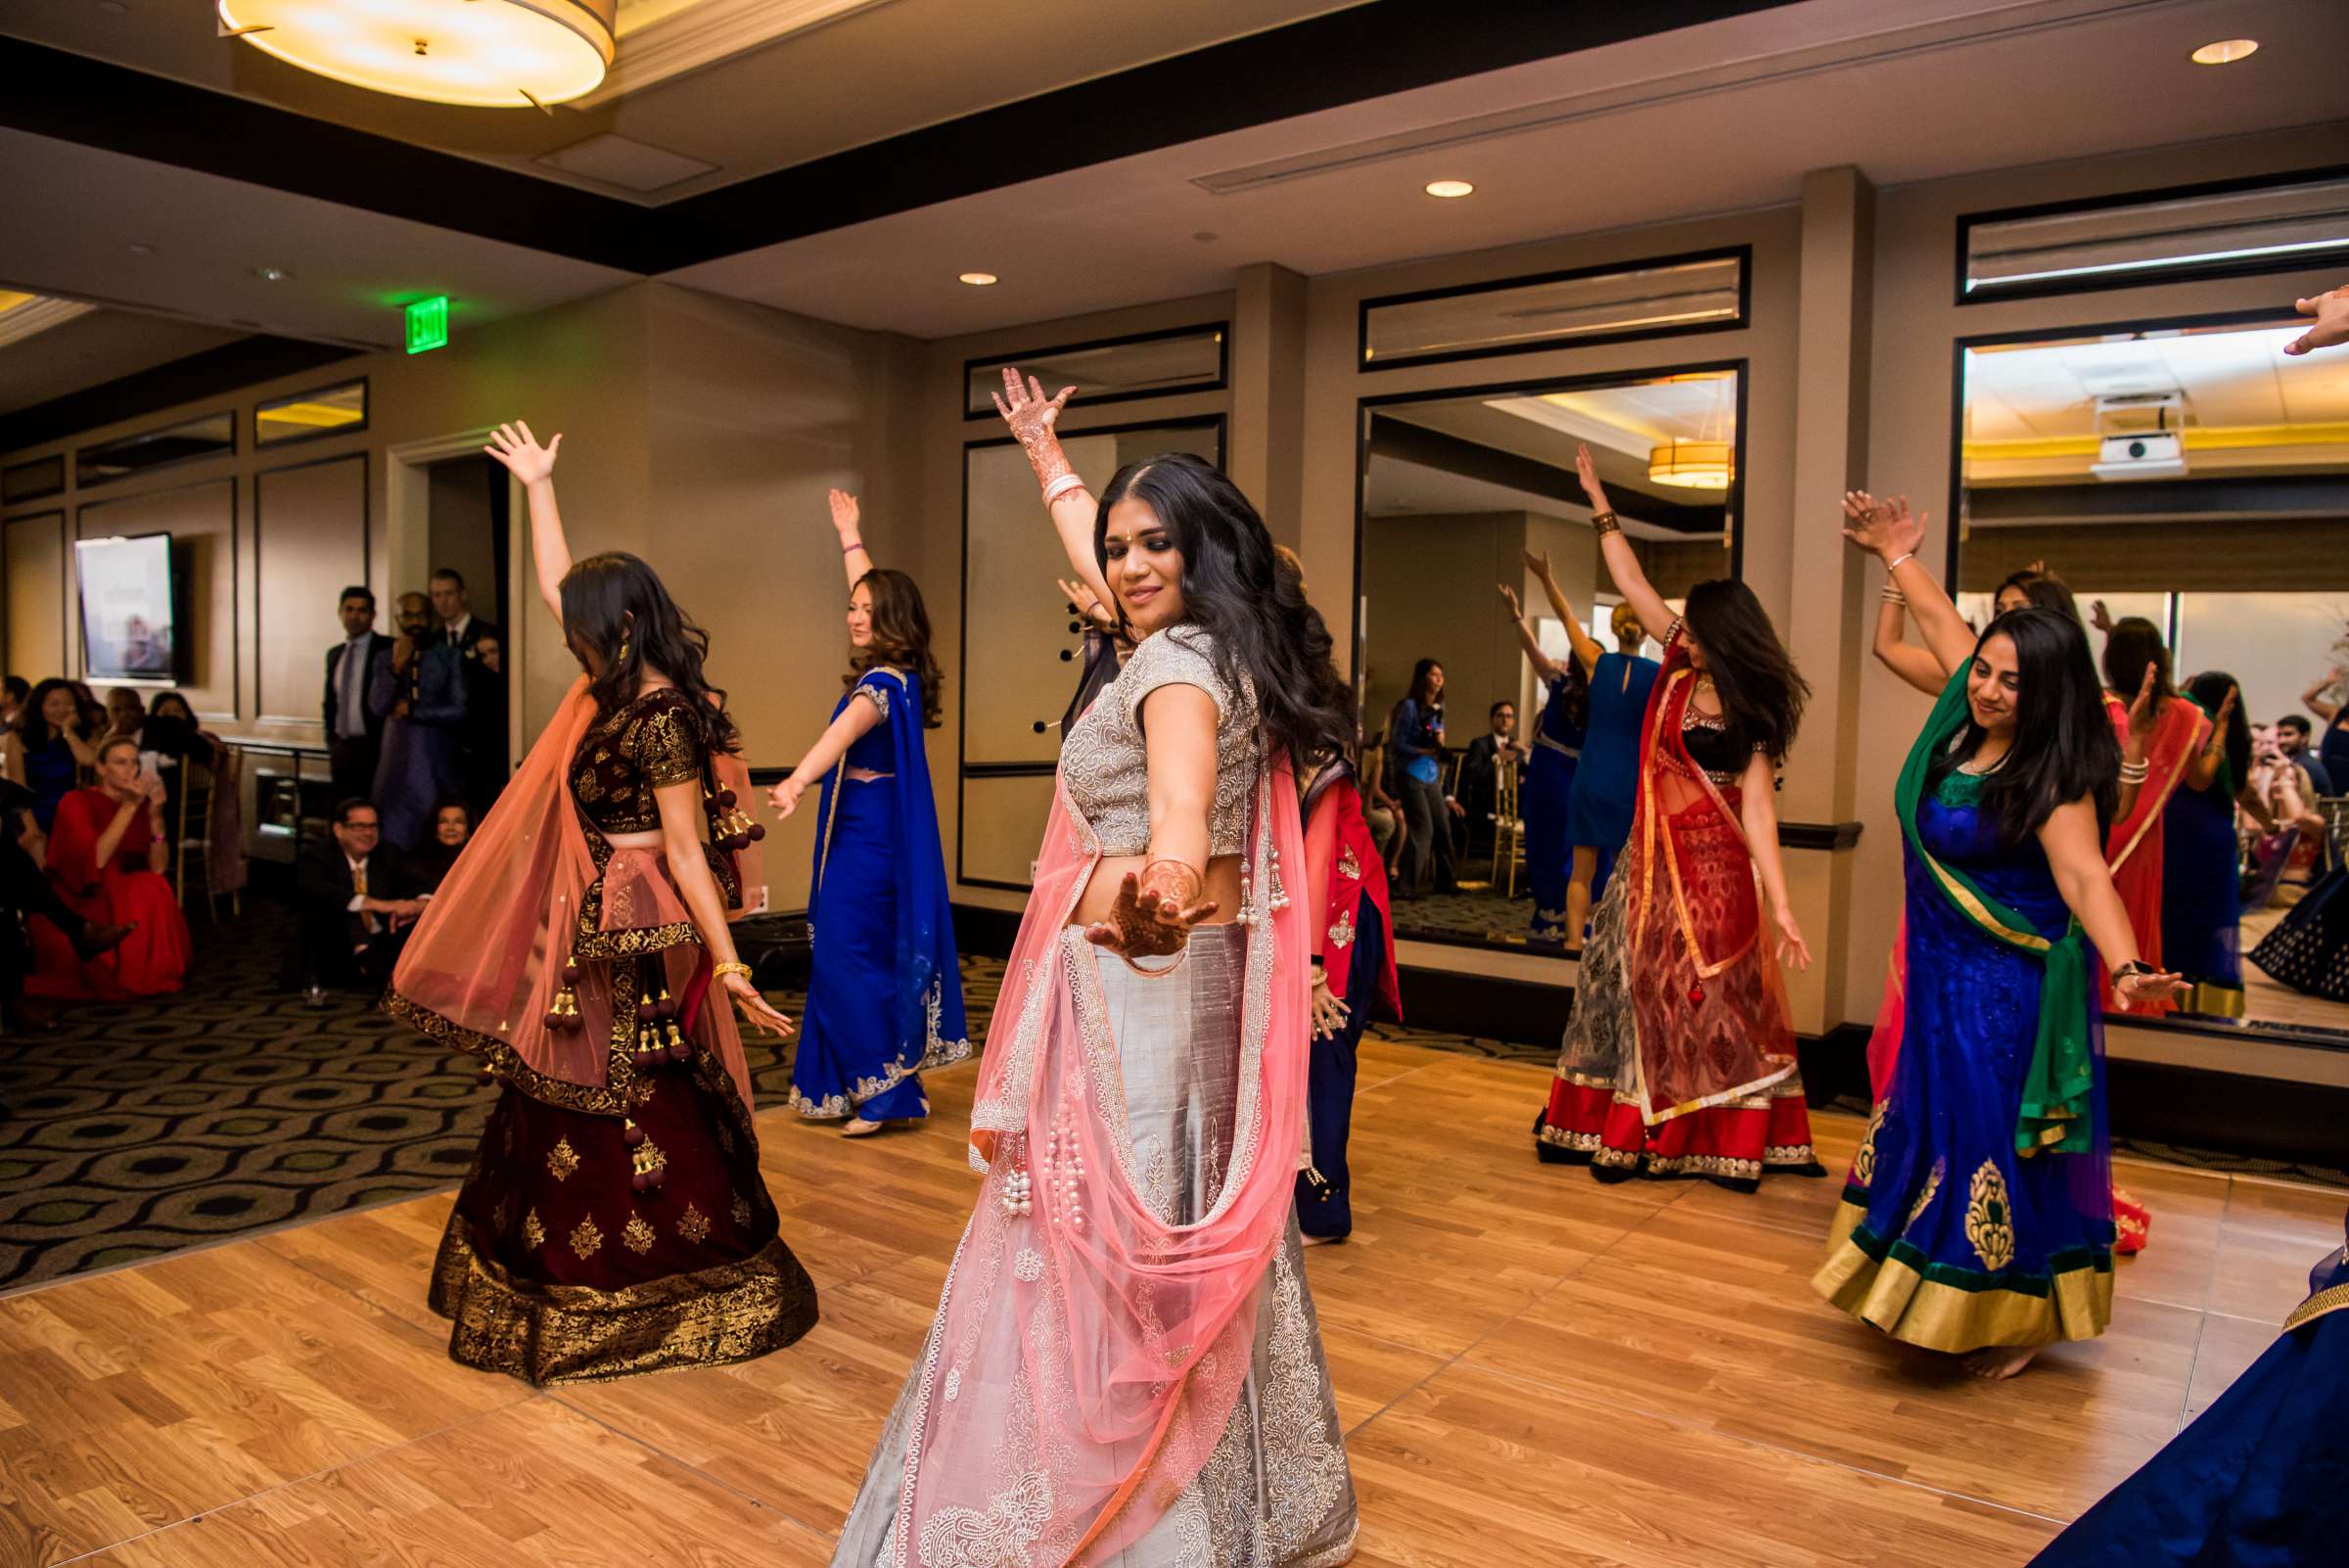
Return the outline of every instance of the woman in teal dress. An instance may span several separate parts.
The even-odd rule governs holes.
[[[820,780],[814,870],[806,913],[814,951],[810,987],[794,1062],[791,1103],[807,1120],[842,1121],[848,1136],[870,1135],[889,1124],[921,1120],[929,1111],[919,1073],[967,1058],[970,1048],[924,732],[940,723],[940,670],[930,649],[930,625],[917,585],[903,573],[873,566],[859,536],[856,499],[836,489],[830,499],[851,590],[847,621],[853,651],[852,668],[828,728],[769,798],[785,818]]]
[[[1815,1287],[1838,1308],[1907,1343],[1966,1357],[1970,1370],[1994,1379],[2018,1372],[2046,1343],[2098,1336],[2110,1322],[2114,1230],[2103,1103],[2100,1025],[2092,966],[2105,960],[2122,1000],[2149,1000],[2179,990],[2179,980],[2144,966],[2101,852],[2118,795],[2119,752],[2078,623],[2037,607],[2004,613],[1977,639],[1912,554],[1923,529],[1902,504],[1881,512],[1859,506],[1851,538],[1884,556],[1938,658],[1955,671],[1904,765],[1895,799],[1904,832],[1908,961],[1903,1045],[1892,1082],[1852,1167]]]

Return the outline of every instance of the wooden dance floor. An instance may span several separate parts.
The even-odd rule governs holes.
[[[2121,1177],[2155,1215],[2149,1251],[2120,1266],[2115,1329],[2100,1342],[2052,1350],[2014,1383],[1984,1385],[1856,1325],[1817,1301],[1807,1285],[1857,1124],[1821,1121],[1830,1180],[1773,1179],[1754,1198],[1692,1183],[1597,1185],[1584,1170],[1537,1164],[1529,1131],[1548,1075],[1535,1068],[1376,1040],[1366,1042],[1354,1146],[1358,1236],[1309,1254],[1361,1501],[1363,1565],[1716,1568],[1823,1564],[2016,1565],[2219,1394],[2269,1341],[2319,1253],[2340,1241],[2340,1193],[2135,1164]],[[452,1364],[423,1292],[448,1196],[419,1198],[0,1299],[0,1563],[156,1568],[275,1568],[279,1565],[821,1565],[881,1421],[915,1353],[975,1189],[961,1151],[973,1072],[940,1074],[930,1128],[858,1143],[768,1112],[764,1166],[790,1239],[822,1288],[822,1324],[797,1347],[745,1365],[542,1392]]]

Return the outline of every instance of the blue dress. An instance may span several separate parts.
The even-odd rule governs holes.
[[[813,946],[812,974],[793,1066],[791,1104],[809,1120],[909,1120],[928,1114],[918,1072],[968,1058],[970,1050],[940,840],[923,737],[923,705],[918,676],[887,669],[869,669],[834,708],[834,719],[854,700],[872,701],[883,720],[858,739],[822,785],[808,918]],[[886,777],[847,780],[850,767]]]
[[[2232,1386],[2168,1445],[2068,1528],[2034,1560],[2033,1568],[2304,1568],[2349,1558],[2349,1435],[2343,1425],[2349,1393],[2349,1244],[2328,1253],[2311,1271],[2309,1298],[2287,1319],[2284,1331]]]
[[[381,818],[384,839],[404,852],[418,852],[431,841],[438,804],[466,799],[462,750],[469,697],[468,672],[462,650],[437,638],[421,644],[405,676],[395,672],[389,659],[379,666],[373,697],[379,709],[389,711],[403,695],[410,706],[405,715],[388,718],[372,795]]]
[[[31,807],[34,818],[44,833],[51,831],[61,801],[77,787],[78,764],[69,741],[61,734],[37,748],[25,748],[23,759],[26,784],[33,797]]]
[[[2234,1019],[2244,1013],[2239,955],[2240,853],[2235,828],[2232,782],[2223,768],[2221,778],[2202,791],[2181,782],[2165,807],[2163,830],[2162,955],[2165,966],[2193,983],[2194,990],[2179,998],[2180,1011]]]
[[[1538,940],[1554,941],[1568,939],[1566,899],[1574,843],[1568,832],[1571,801],[1587,731],[1571,724],[1569,675],[1562,671],[1547,684],[1547,695],[1537,724],[1523,785],[1519,811],[1524,821],[1527,867],[1533,896],[1532,934]]]
[[[1835,1306],[1904,1341],[1945,1353],[2092,1338],[2110,1322],[2113,1229],[2103,1106],[2100,1022],[2092,1004],[2088,1023],[2096,1075],[2090,1097],[2094,1124],[2086,1152],[2017,1154],[2016,1128],[2038,1028],[2044,963],[1984,932],[1951,902],[1912,850],[1906,854],[1908,974],[1903,1043],[1892,1084],[1854,1161],[1830,1235],[1830,1256],[1813,1282]],[[1954,772],[1918,807],[1918,834],[1933,856],[1965,875],[2053,942],[2072,920],[2038,840],[2003,847],[1996,822],[1978,812],[1979,779]]]
[[[1579,766],[1574,771],[1567,808],[1566,836],[1570,848],[1590,847],[1598,851],[1598,872],[1592,888],[1593,908],[1601,896],[1615,855],[1629,836],[1636,794],[1641,723],[1660,665],[1654,660],[1619,653],[1602,654],[1591,672],[1587,723]]]

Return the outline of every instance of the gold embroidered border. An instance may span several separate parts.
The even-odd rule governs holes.
[[[2293,1311],[2283,1324],[2284,1331],[2289,1332],[2333,1312],[2349,1309],[2349,1282],[2332,1286],[2312,1295]]]
[[[1903,1342],[1955,1355],[1993,1346],[2034,1346],[2097,1337],[2110,1325],[2114,1276],[2110,1270],[2085,1267],[2056,1273],[2047,1297],[2001,1289],[1967,1290],[1929,1279],[1894,1256],[1878,1264],[1850,1239],[1865,1210],[1850,1201],[1839,1203],[1829,1233],[1829,1257],[1813,1277],[1813,1287],[1834,1307]]]
[[[476,1248],[463,1216],[452,1215],[434,1267],[430,1303],[435,1313],[453,1318],[450,1357],[468,1366],[514,1375],[539,1387],[608,1378],[682,1365],[715,1365],[746,1360],[792,1344],[813,1326],[819,1314],[815,1286],[779,1236],[751,1258],[613,1290],[551,1284],[518,1285],[503,1268]]]
[[[701,943],[698,931],[689,919],[653,927],[602,931],[595,929],[583,899],[578,928],[575,934],[571,956],[577,961],[608,961],[651,955],[683,945]]]

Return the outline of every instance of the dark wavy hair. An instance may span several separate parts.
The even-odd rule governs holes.
[[[1308,597],[1301,560],[1288,547],[1275,545],[1273,563],[1275,577],[1283,589],[1293,588],[1303,606],[1304,637],[1309,645],[1318,646],[1323,652],[1311,671],[1316,707],[1333,707],[1345,716],[1345,745],[1317,755],[1297,765],[1301,783],[1308,783],[1313,770],[1332,760],[1344,760],[1359,769],[1362,726],[1355,693],[1334,665],[1334,643],[1323,618]]]
[[[917,584],[910,576],[893,569],[872,568],[855,584],[869,589],[872,600],[870,646],[852,657],[843,687],[853,687],[864,672],[884,666],[912,670],[919,678],[925,729],[938,727],[941,722],[941,691],[944,677],[931,650],[931,624]]]
[[[1564,715],[1569,728],[1580,729],[1587,725],[1590,693],[1589,674],[1570,649],[1567,656],[1557,664],[1564,681],[1563,693]]]
[[[2155,697],[2162,700],[2175,694],[2168,652],[2157,627],[2143,617],[2127,617],[2114,623],[2107,637],[2102,657],[2102,670],[2105,686],[2125,703],[2133,701],[2143,679],[2147,665],[2155,667]]]
[[[2209,715],[2215,715],[2230,688],[2237,690],[2236,704],[2229,716],[2223,746],[2232,785],[2238,788],[2248,780],[2252,747],[2249,722],[2244,711],[2238,683],[2231,673],[2220,670],[2208,670],[2195,675],[2185,684],[2185,691]]]
[[[1982,808],[1999,823],[2002,842],[2011,848],[2036,833],[2057,807],[2085,797],[2094,801],[2100,840],[2117,807],[2120,751],[2079,623],[2058,613],[2031,605],[1998,616],[1978,638],[1974,658],[1993,637],[2006,636],[2016,650],[2017,675],[2014,735],[2007,756],[1983,778]],[[1965,728],[1951,747],[1931,762],[1928,787],[1935,787],[1974,753],[1986,732],[1969,717]]]
[[[71,725],[75,733],[85,740],[93,738],[86,707],[81,703],[77,683],[61,677],[48,677],[35,684],[22,706],[15,721],[14,728],[27,751],[49,744],[48,724],[41,712],[52,691],[64,690],[73,697],[76,705],[76,714]]]
[[[655,670],[693,700],[688,707],[701,723],[706,750],[730,753],[737,746],[737,731],[723,708],[725,692],[708,683],[704,671],[709,646],[708,634],[681,612],[654,571],[638,557],[625,552],[604,552],[576,561],[560,581],[560,598],[566,641],[585,669],[589,650],[604,664],[601,676],[592,676],[591,692],[599,713],[610,714],[636,697],[644,672]]]
[[[1698,582],[1687,595],[1683,617],[1688,634],[1701,647],[1728,730],[1739,748],[1757,747],[1773,761],[1782,761],[1794,741],[1811,688],[1794,665],[1758,599],[1743,582],[1728,577]]]
[[[1333,703],[1320,670],[1332,663],[1332,641],[1326,625],[1306,601],[1296,578],[1277,573],[1271,537],[1256,508],[1223,473],[1195,455],[1176,452],[1128,464],[1117,472],[1100,497],[1094,530],[1095,561],[1107,577],[1106,536],[1111,510],[1124,499],[1148,504],[1183,557],[1181,586],[1187,622],[1212,635],[1218,671],[1236,689],[1243,674],[1254,686],[1263,736],[1303,773],[1319,757],[1347,752],[1355,730],[1350,705]]]

